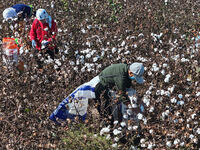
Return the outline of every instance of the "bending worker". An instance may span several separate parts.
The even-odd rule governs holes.
[[[97,108],[100,114],[105,117],[112,116],[112,109],[111,107],[112,105],[110,97],[108,93],[108,91],[114,87],[116,87],[118,92],[119,97],[118,100],[119,103],[123,102],[125,104],[129,103],[130,101],[126,92],[126,89],[131,87],[133,79],[134,80],[141,85],[144,81],[142,76],[144,72],[144,67],[142,63],[135,62],[130,65],[124,64],[113,64],[104,69],[99,75],[100,82],[96,85],[95,90],[95,92],[96,98],[99,103]],[[101,110],[101,105],[102,101],[100,97],[103,92],[104,92],[103,96],[105,100],[105,105],[104,110]],[[113,117],[110,121],[112,122],[113,121]],[[104,114],[102,114],[103,112],[101,111],[104,111]]]
[[[32,8],[31,4],[29,7],[29,5],[21,4],[16,4],[8,8],[6,8],[3,12],[3,16],[4,20],[9,22],[10,21],[21,21],[25,19],[29,19],[32,15]]]

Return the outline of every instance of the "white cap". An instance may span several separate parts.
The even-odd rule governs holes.
[[[130,68],[130,70],[134,75],[136,82],[139,82],[137,83],[141,84],[145,81],[144,80],[142,76],[144,72],[144,68],[143,63],[139,63],[137,62],[132,64],[131,63],[129,70]]]
[[[49,17],[49,16],[45,9],[38,9],[36,13],[36,17],[38,20],[42,20],[50,18]]]
[[[17,14],[14,8],[10,7],[11,8],[6,8],[3,12],[3,17],[5,20],[17,18]]]

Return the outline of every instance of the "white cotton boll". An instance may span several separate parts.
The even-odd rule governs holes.
[[[165,70],[163,68],[161,71],[162,76],[163,75],[165,75]]]
[[[172,87],[168,88],[168,92],[169,90],[172,94],[173,93],[175,86],[173,85]]]
[[[126,114],[124,114],[123,117],[124,119],[128,119],[128,115]]]
[[[151,135],[153,133],[153,129],[150,129],[149,132]]]
[[[56,65],[54,65],[54,69],[58,69],[58,66]]]
[[[13,33],[15,34],[15,37],[20,37],[19,33],[17,32]]]
[[[117,48],[113,47],[112,49],[112,53],[115,53],[117,50]]]
[[[164,82],[169,82],[169,80],[171,76],[170,74],[167,74],[164,80]]]
[[[160,95],[161,93],[160,89],[159,91],[158,89],[156,92],[156,95]]]
[[[86,55],[86,58],[91,58],[91,54],[90,53]]]
[[[115,126],[117,123],[118,125],[118,120],[114,121]]]
[[[126,124],[125,122],[121,122],[120,124],[123,128],[124,126],[125,128]]]
[[[184,105],[184,101],[178,101],[177,104],[180,105]]]
[[[138,112],[137,117],[140,121],[143,117],[144,116],[140,113],[139,114]]]
[[[77,66],[73,68],[74,70],[74,71],[78,72],[78,67]]]
[[[11,30],[15,30],[14,29],[13,25],[11,25],[9,26]]]
[[[54,1],[52,1],[51,4],[51,8],[54,8]]]
[[[132,145],[131,144],[130,150],[137,150],[137,147]]]
[[[115,142],[118,142],[119,140],[118,136],[117,138],[116,136],[114,139]]]
[[[153,147],[153,144],[151,143],[149,143],[147,148],[150,149],[154,148]]]
[[[66,54],[68,54],[68,49],[63,52]]]
[[[171,103],[176,103],[177,101],[177,99],[176,98],[172,98],[171,100],[170,98]]]
[[[143,137],[141,140],[140,138],[140,142],[142,145],[145,141],[145,139]]]
[[[133,130],[137,130],[138,129],[138,125],[137,127],[136,125],[132,127]]]
[[[93,50],[89,53],[92,55],[94,55],[96,52],[96,50]]]
[[[149,112],[153,112],[154,111],[154,107],[152,105],[149,110]]]
[[[85,72],[85,68],[87,68],[85,66],[81,68],[81,72]]]
[[[122,130],[122,127],[119,127],[118,130]]]
[[[146,92],[146,95],[150,95],[151,93],[150,89],[149,91],[148,89]]]
[[[86,31],[83,27],[81,30],[82,33],[86,33]]]
[[[148,76],[151,76],[153,73],[150,71],[148,71]]]
[[[73,61],[69,61],[70,65],[74,66],[75,64],[75,62]]]
[[[165,91],[164,95],[166,96],[170,96],[170,92],[169,91]]]
[[[189,138],[192,139],[194,138],[194,135],[192,134],[190,134]]]
[[[164,95],[165,93],[164,89],[163,91],[162,89],[160,92],[160,95]]]
[[[104,132],[106,133],[110,132],[110,126],[103,128]]]
[[[183,95],[182,94],[178,94],[178,98],[181,99],[183,98]]]
[[[165,68],[169,65],[165,63],[164,63],[163,66],[163,68]]]
[[[159,71],[159,67],[154,67],[153,70],[155,72]]]
[[[125,42],[124,40],[121,44],[122,47],[124,47],[126,43]]]
[[[88,41],[87,40],[86,45],[90,47],[91,46],[91,42]]]
[[[80,61],[78,59],[76,62],[76,65],[79,65],[80,63]]]
[[[194,137],[193,142],[197,144],[198,143],[198,139],[196,137],[195,139]]]
[[[154,52],[157,52],[158,50],[158,48],[154,48]]]
[[[134,44],[133,47],[136,48],[137,48],[137,44]]]
[[[98,61],[99,57],[98,56],[93,58],[93,62],[94,62]]]
[[[169,112],[171,111],[167,110],[165,111],[165,115],[169,115]]]
[[[194,119],[196,115],[196,113],[193,113],[191,116],[192,119]]]
[[[30,57],[33,57],[33,54],[30,54]]]
[[[128,126],[128,130],[131,131],[133,129],[132,126]]]
[[[107,140],[110,140],[111,138],[110,134],[109,133],[106,137]]]
[[[182,142],[181,141],[180,146],[184,146],[185,144],[186,143]]]
[[[128,109],[127,112],[128,115],[132,115],[133,113],[134,112],[130,109]]]
[[[142,119],[144,124],[146,125],[147,124],[147,120],[148,119],[144,118]]]
[[[132,108],[137,108],[138,107],[137,104],[132,104]]]
[[[87,27],[89,30],[92,29],[92,25],[87,25]]]
[[[164,50],[160,50],[159,53],[161,54],[163,51]],[[160,42],[162,43],[161,39]]]
[[[145,35],[142,33],[141,32],[138,36],[138,37],[143,36]]]
[[[140,147],[144,147],[142,148],[146,147],[146,144],[145,143],[140,145],[142,146]]]
[[[114,135],[117,135],[121,133],[123,131],[117,130],[119,129],[114,129],[113,132]]]
[[[150,99],[146,97],[144,97],[143,100],[144,103],[146,104],[150,102]]]
[[[198,134],[200,134],[200,128],[198,128],[196,132]]]
[[[61,62],[57,59],[55,62],[58,66],[61,66]]]
[[[25,50],[25,53],[28,53],[29,51],[30,50]]]
[[[167,141],[166,144],[167,147],[171,147],[172,144],[171,141]]]
[[[105,55],[105,51],[102,51],[101,53],[101,57],[103,57]]]
[[[59,27],[58,32],[62,32],[62,29],[60,28]],[[47,27],[47,29],[48,29],[48,28]]]
[[[113,144],[112,145],[113,148],[117,148],[117,143],[115,143]]]
[[[175,115],[178,116],[180,115],[180,112],[176,112]]]
[[[162,117],[164,120],[165,116],[165,112],[162,112]]]
[[[200,96],[200,92],[197,92],[196,96],[199,97]]]
[[[173,143],[175,145],[179,144],[180,140],[179,139],[175,139]]]
[[[130,54],[130,51],[127,51],[123,54],[127,55]]]
[[[98,69],[102,67],[102,64],[98,64],[97,67]]]

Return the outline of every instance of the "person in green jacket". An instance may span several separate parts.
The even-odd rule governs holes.
[[[126,64],[121,64],[123,63],[117,64],[113,64],[104,69],[99,75],[100,82],[96,85],[95,90],[95,92],[96,98],[99,103],[97,107],[98,110],[101,115],[105,116],[106,115],[110,116],[112,113],[111,107],[109,107],[111,100],[109,94],[109,90],[116,86],[118,93],[119,96],[118,101],[120,103],[122,102],[126,104],[129,103],[129,99],[127,93],[126,94],[126,89],[131,87],[133,79],[134,80],[141,85],[144,81],[143,77],[144,69],[143,63],[141,63],[135,62],[130,65]],[[101,113],[103,113],[100,107],[101,105],[101,101],[100,97],[103,92],[104,92],[103,96],[105,100],[106,100],[105,105],[104,115]]]

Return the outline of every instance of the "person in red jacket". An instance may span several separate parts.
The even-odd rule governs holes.
[[[46,54],[50,55],[51,58],[54,59],[54,55],[58,53],[58,50],[56,45],[56,41],[57,27],[56,23],[48,14],[45,9],[38,9],[36,12],[36,19],[33,21],[32,26],[30,32],[30,39],[32,43],[32,47],[37,49],[38,51],[36,52],[43,52]]]

